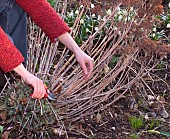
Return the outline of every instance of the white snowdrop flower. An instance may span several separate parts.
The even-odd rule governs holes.
[[[83,5],[81,5],[80,8],[83,8]]]
[[[73,15],[74,17],[74,14],[72,10],[70,13],[71,18]]]
[[[96,31],[100,28],[97,27],[95,27],[95,31]]]
[[[68,11],[67,13],[68,17],[71,17],[70,13]]]
[[[118,35],[121,35],[121,31],[118,31]]]
[[[127,17],[123,20],[125,20],[125,22],[129,19]]]
[[[106,16],[104,16],[102,20],[105,21],[106,21]]]
[[[132,7],[131,6],[130,11],[133,11],[135,9]]]
[[[131,18],[129,15],[128,20],[128,21],[132,19]]]
[[[120,9],[117,13],[118,15],[122,14],[122,11]]]
[[[110,8],[109,10],[106,11],[107,15],[111,15],[112,12]]]
[[[119,29],[115,26],[114,26],[113,30],[115,30],[115,31]]]
[[[118,6],[117,11],[120,11],[122,9],[119,7]]]
[[[93,9],[95,7],[94,4],[91,4],[91,8]]]
[[[79,10],[76,10],[75,13],[76,14],[78,15],[79,14]]]
[[[134,23],[137,23],[137,20],[134,20]]]
[[[90,32],[88,28],[86,28],[86,32]]]
[[[125,22],[128,21],[132,20],[131,19],[129,16],[125,18]]]
[[[92,14],[92,17],[95,17],[95,14]]]
[[[152,37],[155,37],[157,35],[154,33],[153,32]]]
[[[156,27],[155,28],[154,26],[153,31],[156,32]]]
[[[169,28],[170,28],[170,23],[168,23],[166,27]]]
[[[104,16],[102,20],[105,21],[106,21],[106,18]]]
[[[99,14],[98,16],[98,21],[102,20],[101,19],[101,16]]]
[[[170,7],[170,2],[168,5],[169,9]]]
[[[120,15],[119,14],[118,21],[120,21],[124,18],[122,17],[124,16]]]
[[[149,118],[148,114],[147,114],[143,117],[147,120],[149,119]]]
[[[127,13],[127,12],[128,11],[124,10],[122,11],[125,16]]]
[[[84,22],[83,18],[82,20],[81,18],[80,23],[83,24]]]

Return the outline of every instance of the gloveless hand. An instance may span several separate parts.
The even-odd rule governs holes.
[[[93,67],[93,59],[80,49],[80,48],[70,35],[67,31],[65,34],[63,34],[57,38],[63,43],[63,44],[75,54],[77,60],[81,67],[83,71],[83,75],[85,79],[89,78],[91,71],[92,73]]]
[[[43,81],[36,77],[30,73],[28,73],[23,76],[22,77],[24,82],[32,86],[34,89],[33,93],[31,95],[32,98],[36,98],[39,99],[43,98],[46,92],[46,90],[45,90]]]
[[[27,71],[23,65],[24,64],[21,64],[15,68],[14,69],[15,72],[19,74],[22,78],[24,82],[32,86],[34,90],[32,95],[31,96],[32,98],[36,98],[39,99],[43,98],[46,92],[45,88],[44,87],[43,81],[36,77],[34,75]]]
[[[76,58],[82,69],[84,78],[85,79],[89,78],[93,69],[93,66],[94,60],[84,52],[82,51],[78,51],[80,52],[75,53]]]

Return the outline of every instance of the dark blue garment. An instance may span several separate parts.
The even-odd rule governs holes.
[[[27,29],[26,14],[23,10],[15,1],[16,0],[0,0],[0,25],[4,31],[10,39],[11,41],[12,39],[14,44],[22,54],[24,57],[26,61],[27,57]],[[3,74],[4,74],[0,69],[0,90],[5,85],[6,81],[6,80]]]
[[[11,36],[15,45],[22,54],[24,57],[26,61],[27,58],[27,35],[26,18],[26,14],[23,10],[15,1],[16,0],[1,0],[0,5],[0,25],[7,34]]]

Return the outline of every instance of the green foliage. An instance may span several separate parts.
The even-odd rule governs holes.
[[[102,17],[101,15],[93,14],[84,14],[81,16],[80,23],[80,28],[78,32],[74,32],[76,30],[73,30],[73,34],[74,33],[76,33],[75,41],[80,45],[89,38],[89,36],[98,30],[102,22],[106,21],[107,17],[111,14],[112,11],[110,9],[106,11],[106,15]],[[102,30],[99,31],[98,34],[95,39],[96,41],[100,39],[101,40],[105,35],[110,25],[110,20],[114,20],[115,23],[123,21],[126,22],[130,21],[135,14],[135,13],[132,7],[130,10],[131,12],[125,17],[128,12],[124,9],[118,8],[117,12],[114,17],[114,18],[109,20]],[[79,8],[72,9],[68,12],[67,13],[65,19],[64,19],[67,24],[71,27],[73,26],[76,20],[76,19],[80,12],[81,8],[81,7]],[[115,27],[114,29],[116,32],[117,28],[117,27]]]
[[[52,7],[54,7],[56,3],[56,0],[48,0],[48,1]]]
[[[80,45],[82,45],[89,37],[92,34],[96,31],[97,31],[101,24],[101,23],[105,21],[106,19],[112,12],[110,9],[108,9],[103,17],[99,15],[95,14],[89,14],[91,13],[85,14],[83,14],[80,20],[80,24],[79,29],[78,31],[74,30],[72,32],[76,34],[75,38],[75,41]],[[165,30],[167,27],[167,29],[170,28],[170,9],[169,7],[169,11],[160,16],[157,16],[157,17],[161,22],[161,24],[159,25],[155,25],[149,35],[152,39],[153,40],[157,41],[161,39],[162,39],[169,43],[170,45],[170,38],[168,38],[167,33]],[[115,15],[113,19],[115,23],[122,22],[122,21],[126,23],[132,20],[132,18],[136,15],[136,11],[132,8],[134,7],[129,7],[131,8],[127,9],[118,8]],[[77,7],[79,6],[75,5],[75,9],[70,9],[70,11],[68,11],[65,17],[65,23],[66,21],[71,28],[74,24],[76,20],[76,18],[79,14],[81,10],[82,7]],[[109,20],[108,22],[103,29],[99,32],[97,37],[94,39],[96,40],[100,39],[101,41],[104,36],[105,36],[107,29],[110,25]],[[117,31],[117,29],[116,25],[114,29],[113,27],[113,30]]]
[[[157,18],[161,20],[163,25],[168,28],[170,28],[170,6],[168,10],[168,11],[162,15]]]
[[[139,116],[139,118],[135,116],[129,118],[129,122],[132,128],[136,130],[141,128],[142,126],[143,128],[143,118],[140,118]]]
[[[161,135],[163,135],[167,137],[170,137],[170,133],[162,131],[159,131]]]
[[[96,16],[95,14],[91,15],[85,15],[85,14],[81,17],[80,24],[80,28],[79,32],[76,32],[77,36],[76,34],[75,41],[80,45],[84,42],[82,41],[86,41],[93,32],[97,30],[99,25],[100,21],[98,21]],[[71,10],[69,13],[68,11],[65,19],[65,23],[66,21],[67,23],[71,28],[73,26],[77,16],[78,15],[80,11],[78,10]],[[104,32],[101,32],[100,36],[101,35],[104,36],[104,34],[102,34]],[[75,34],[74,30],[73,31]]]
[[[130,12],[127,12],[127,10],[119,8],[118,9],[117,13],[115,14],[114,19],[115,22],[119,22],[124,20],[126,22],[131,21],[129,20],[133,20],[132,19],[135,15],[135,11],[132,6],[131,8],[130,6]]]
[[[170,137],[170,133],[162,131],[150,130],[148,130],[149,133],[158,134],[168,137]]]
[[[132,134],[129,139],[138,139],[138,135],[136,134]]]
[[[51,107],[46,99],[43,99],[40,101],[30,98],[30,95],[32,92],[33,91],[31,87],[27,85],[22,83],[23,82],[18,82],[14,87],[16,88],[10,88],[5,91],[11,93],[7,93],[2,97],[0,97],[0,104],[4,109],[4,111],[8,111],[7,116],[8,117],[7,119],[10,123],[10,124],[14,123],[13,128],[16,130],[18,130],[17,133],[16,132],[12,132],[10,135],[11,138],[13,138],[20,135],[16,134],[20,132],[23,131],[28,131],[32,129],[36,130],[35,131],[35,134],[40,135],[41,133],[37,131],[42,131],[45,129],[44,133],[45,132],[49,134],[52,132],[52,131],[45,126],[50,126],[54,124],[57,121],[55,115],[52,113],[55,112],[56,114],[59,110],[58,109],[54,109],[53,111]],[[0,127],[0,132],[4,130],[2,129],[4,128]],[[26,133],[22,132],[24,136],[24,134]],[[32,131],[32,135],[34,134]],[[15,89],[15,91],[12,90]]]
[[[169,6],[168,11],[163,14],[159,16],[156,16],[157,19],[160,20],[161,24],[155,25],[153,28],[153,30],[151,34],[150,35],[153,40],[157,41],[161,39],[165,40],[169,43],[167,44],[170,44],[170,37],[169,39],[167,35],[169,34],[168,32],[170,31],[168,31],[170,28],[170,8]]]
[[[166,38],[165,31],[163,30],[159,32],[157,31],[153,32],[151,38],[152,36],[152,40],[158,41],[159,40],[162,38]]]
[[[0,135],[2,135],[3,131],[3,126],[0,126]]]
[[[164,64],[162,63],[160,63],[156,65],[157,70],[158,69],[162,69],[164,66]]]
[[[114,55],[109,63],[109,67],[113,68],[116,63],[118,63],[119,59],[119,57],[115,56]]]
[[[153,128],[161,126],[160,125],[160,121],[155,119],[152,119],[151,123],[149,125],[149,129],[153,129]]]

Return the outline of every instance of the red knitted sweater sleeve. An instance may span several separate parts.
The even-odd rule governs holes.
[[[46,0],[16,0],[16,1],[28,14],[36,23],[46,34],[50,39],[53,43],[57,37],[65,33],[70,31],[70,28],[68,26],[61,18],[56,12],[50,5]]]
[[[19,65],[24,61],[24,59],[20,52],[19,51],[10,40],[4,32],[0,26],[0,70],[1,68],[4,72],[8,72],[12,70]]]

